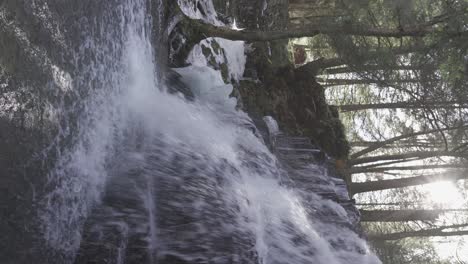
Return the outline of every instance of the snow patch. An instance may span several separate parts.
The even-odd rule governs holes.
[[[263,119],[268,129],[269,134],[272,135],[276,135],[280,133],[279,126],[277,122],[273,117],[269,116],[265,116]]]
[[[228,77],[238,82],[242,78],[245,68],[246,59],[245,50],[245,43],[242,41],[232,41],[220,38],[209,38],[202,41],[194,47],[187,60],[191,65],[200,66],[207,66],[217,68],[219,69],[222,64],[226,63],[228,70]],[[179,5],[184,13],[191,18],[200,19],[217,26],[227,26],[218,19],[217,13],[211,0],[178,0]],[[206,55],[203,54],[203,48],[209,48],[216,64],[217,65],[210,65]],[[214,41],[216,41],[219,45],[222,51],[216,50],[213,47]]]
[[[200,19],[211,24],[218,26],[225,26],[218,18],[217,13],[211,0],[178,0],[178,3],[182,11],[188,16],[195,19]]]
[[[217,71],[209,67],[193,65],[189,67],[173,69],[182,76],[182,81],[191,88],[196,98],[200,100],[216,107],[220,106],[220,109],[229,110],[234,110],[237,104],[237,99],[228,96],[233,92],[233,86],[230,84],[225,84],[219,71]]]
[[[242,41],[232,41],[220,38],[216,38],[216,40],[224,51],[225,53],[230,77],[238,82],[242,77],[245,70],[246,59],[245,50],[245,43]]]
[[[217,69],[221,68],[221,64],[226,64],[227,67],[229,80],[234,80],[237,82],[242,79],[245,69],[246,59],[245,50],[245,43],[242,41],[232,41],[220,38],[209,38],[202,41],[194,47],[188,57],[187,62],[192,65],[197,66],[208,66]],[[207,48],[211,51],[208,57],[202,50]],[[214,48],[215,44],[219,46],[219,48]],[[213,57],[212,61],[208,60]]]

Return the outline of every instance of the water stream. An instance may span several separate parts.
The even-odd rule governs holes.
[[[154,27],[149,4],[160,5],[157,1],[133,0],[113,0],[105,4],[102,16],[82,20],[83,42],[76,54],[77,73],[74,77],[71,88],[82,101],[70,107],[80,113],[76,121],[77,139],[70,150],[60,152],[61,157],[54,170],[48,175],[50,192],[42,201],[41,220],[45,239],[53,259],[62,258],[57,263],[255,263],[263,264],[288,263],[380,263],[369,251],[366,244],[351,228],[339,223],[347,219],[346,212],[341,206],[314,193],[297,182],[301,177],[322,179],[328,177],[325,170],[306,163],[294,168],[283,166],[284,162],[270,151],[251,119],[243,112],[235,109],[235,99],[229,98],[232,86],[224,84],[219,73],[207,67],[195,66],[178,70],[195,95],[195,101],[190,101],[180,94],[169,94],[162,81],[157,78],[158,66],[155,60]],[[318,216],[318,211],[329,211],[329,220],[325,221]],[[63,134],[69,125],[63,124]]]

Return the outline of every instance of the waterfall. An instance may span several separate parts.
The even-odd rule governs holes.
[[[53,146],[60,157],[55,168],[48,174],[50,192],[43,200],[41,218],[47,244],[61,255],[71,258],[79,248],[81,237],[80,230],[84,220],[89,214],[92,207],[99,202],[112,167],[116,166],[114,159],[127,149],[126,145],[145,124],[145,112],[159,92],[150,34],[152,23],[147,2],[142,0],[126,1],[115,0],[88,6],[98,8],[98,13],[83,17],[78,21],[81,41],[74,60],[76,71],[71,89],[74,93],[70,104],[62,110],[72,113],[64,123],[58,137]],[[60,149],[60,145],[65,145],[63,138],[69,137],[72,133],[71,129],[75,129],[73,147],[65,151]]]
[[[70,150],[60,150],[60,159],[48,176],[48,194],[42,201],[41,218],[45,240],[51,252],[51,263],[145,263],[256,263],[260,264],[293,263],[379,263],[364,241],[346,225],[346,211],[339,205],[295,184],[294,178],[327,178],[325,170],[307,163],[295,168],[284,166],[286,161],[273,154],[247,114],[236,109],[236,100],[228,97],[233,87],[224,83],[219,73],[207,67],[195,66],[177,70],[195,94],[195,100],[190,101],[180,94],[170,94],[158,78],[158,66],[155,60],[152,31],[156,22],[151,20],[149,4],[156,5],[161,4],[144,0],[113,0],[100,4],[102,14],[98,17],[89,16],[81,21],[82,42],[75,56],[76,71],[71,86],[77,101],[68,106],[67,111],[78,113],[78,117],[63,124],[61,134],[65,139],[71,127],[76,130]],[[321,211],[329,211],[336,221],[325,221],[316,215]]]

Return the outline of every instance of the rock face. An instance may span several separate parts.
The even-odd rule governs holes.
[[[339,119],[337,110],[328,106],[325,99],[324,90],[315,80],[313,73],[305,72],[294,68],[293,59],[287,48],[288,40],[280,41],[251,43],[252,48],[248,55],[244,80],[236,85],[244,110],[253,116],[265,116],[270,115],[276,118],[285,131],[292,135],[301,135],[311,138],[314,144],[336,159],[346,159],[349,151],[343,125]],[[220,13],[235,18],[240,28],[246,28],[252,30],[287,30],[289,21],[288,14],[289,0],[269,0],[261,1],[231,0],[223,5],[224,0],[214,2]]]
[[[256,83],[249,81],[241,81],[239,85],[239,89],[245,109],[250,113],[262,116],[270,115],[275,117],[288,133],[295,135],[300,135],[311,138],[314,144],[322,149],[331,156],[338,159],[345,159],[348,154],[348,149],[343,126],[338,116],[338,112],[333,108],[328,106],[325,100],[324,91],[322,87],[317,83],[312,75],[298,71],[292,67],[284,67],[276,69],[268,69],[273,72],[267,72],[265,77],[261,83]]]
[[[288,173],[292,187],[306,194],[315,194],[326,200],[330,200],[336,203],[346,211],[346,215],[339,215],[334,209],[323,207],[317,207],[317,204],[310,204],[313,208],[315,213],[310,216],[317,221],[326,222],[332,221],[336,226],[350,230],[361,235],[362,231],[360,225],[360,214],[354,203],[350,198],[345,180],[341,176],[335,169],[335,165],[332,160],[321,150],[312,144],[309,138],[289,136],[282,133],[278,133],[270,137],[272,149]]]
[[[75,264],[102,263],[151,263],[174,264],[214,263],[251,264],[258,263],[252,249],[254,245],[250,234],[235,231],[230,228],[237,228],[236,221],[235,208],[230,207],[223,198],[224,175],[229,174],[228,170],[236,170],[226,163],[214,168],[210,166],[210,158],[194,153],[186,155],[182,153],[165,157],[149,149],[143,160],[133,161],[125,157],[126,167],[130,164],[133,168],[112,178],[107,185],[102,204],[96,208],[87,220],[79,252]],[[165,148],[160,142],[151,142],[158,151]]]
[[[63,80],[67,79],[70,68],[65,62],[70,58],[67,51],[72,48],[65,40],[64,18],[59,13],[67,8],[64,4],[52,4],[48,1],[3,1],[0,5],[0,133],[0,215],[0,231],[5,238],[0,243],[0,258],[5,263],[26,263],[34,256],[38,256],[41,249],[37,246],[41,238],[35,236],[39,230],[36,213],[34,207],[38,204],[44,191],[47,171],[52,165],[54,157],[58,154],[54,150],[49,152],[46,159],[46,149],[57,136],[59,129],[59,117],[62,113],[56,112],[68,97]],[[47,263],[43,259],[37,258],[38,262]]]
[[[97,18],[102,18],[106,10],[115,10],[110,16],[118,17],[119,0],[103,1],[86,0],[80,1],[30,0],[6,0],[0,2],[0,189],[0,233],[9,239],[0,240],[0,263],[31,263],[32,258],[38,263],[53,263],[61,258],[44,250],[45,241],[38,211],[47,201],[46,196],[58,185],[49,176],[51,169],[55,167],[58,158],[75,143],[78,131],[78,120],[85,107],[84,100],[93,89],[100,86],[89,69],[95,61],[101,59],[98,48],[93,49],[92,45],[99,46],[97,39],[105,34],[118,34],[109,27],[96,25]],[[159,13],[155,12],[155,20],[159,19]]]
[[[109,28],[97,26],[94,21],[106,12],[109,20],[119,17],[119,11],[107,12],[120,4],[119,0],[99,1],[93,0],[67,1],[45,0],[5,0],[0,3],[0,213],[0,235],[9,238],[0,240],[0,262],[5,263],[64,263],[62,253],[48,252],[37,209],[49,201],[44,197],[60,183],[47,178],[58,158],[76,142],[79,115],[86,107],[82,102],[99,83],[95,83],[90,71],[83,69],[102,57],[98,50],[81,45],[87,41],[96,41],[97,47],[103,48],[97,39],[90,39],[86,32],[92,32],[98,36],[120,33]],[[166,160],[166,171],[158,171],[159,184],[148,184],[147,180],[152,174],[137,166],[113,178],[104,195],[104,202],[94,210],[86,225],[76,263],[114,263],[126,255],[129,263],[152,262],[156,257],[147,251],[154,241],[154,226],[141,223],[148,215],[149,206],[142,204],[155,199],[177,196],[181,192],[193,193],[178,202],[189,204],[196,201],[197,193],[192,192],[199,187],[219,189],[223,179],[208,176],[233,169],[221,163],[218,171],[203,172],[203,158],[192,168],[180,172],[181,182],[168,181],[168,175],[179,168],[181,158],[176,156]],[[335,111],[326,106],[322,89],[311,76],[297,71],[290,64],[286,40],[266,43],[252,43],[253,52],[249,55],[245,79],[235,85],[245,109],[253,116],[274,115],[288,133],[312,138],[314,144],[332,156],[342,158],[347,155],[342,128]],[[189,245],[197,245],[197,230],[204,232],[207,228],[229,222],[235,209],[216,203],[218,193],[207,193],[202,199],[213,202],[205,203],[206,215],[184,210],[176,204],[162,204],[159,208],[165,218],[159,219],[161,231],[157,234],[167,241],[176,234]],[[214,0],[215,5],[225,17],[235,17],[239,26],[251,29],[284,29],[287,25],[287,0],[254,1],[250,0]],[[208,251],[202,244],[213,245],[210,253],[226,263],[255,263],[258,256],[251,250],[253,242],[241,234],[237,236],[222,236],[206,235],[196,249],[202,255]],[[175,0],[160,2],[166,11],[152,10],[153,18],[163,27],[154,29],[157,33],[170,23],[170,7]],[[171,92],[181,92],[190,100],[194,95],[179,83],[178,76],[172,72],[166,76],[171,85],[180,85]],[[159,256],[161,263],[184,263],[179,256],[168,251]],[[165,38],[159,38],[156,46],[160,47],[156,60],[166,60]],[[169,243],[168,248],[173,247],[188,255],[193,254],[193,248]],[[234,256],[225,256],[221,253],[231,251],[235,246],[241,253]],[[148,154],[147,160],[157,163],[156,158]],[[78,232],[75,225],[69,225],[70,232]],[[140,193],[148,194],[150,198],[141,198]],[[112,60],[108,59],[106,66],[112,67]],[[138,189],[127,190],[130,184]],[[129,239],[130,248],[124,248]],[[153,191],[159,194],[151,196]]]
[[[324,94],[324,89],[316,82],[312,72],[295,69],[293,56],[288,50],[288,40],[249,43],[249,49],[244,77],[238,84],[234,82],[235,88],[233,95],[239,99],[241,108],[252,116],[259,117],[270,115],[276,118],[285,131],[293,135],[301,135],[311,138],[313,142],[331,156],[337,159],[347,159],[349,148],[342,124],[339,118],[337,110],[327,105]],[[256,1],[233,0],[229,1],[213,1],[218,13],[218,18],[229,24],[235,21],[238,27],[253,30],[287,30],[289,21],[288,16],[288,1],[284,0]],[[185,65],[189,47],[193,44],[182,46],[179,50],[179,43],[185,43],[182,38],[172,43],[174,52],[172,66],[180,67]],[[187,39],[192,39],[191,35],[198,33],[186,28],[178,28],[180,34]],[[208,52],[204,55],[211,66],[210,48],[206,48]],[[211,50],[216,50],[216,46],[212,44]],[[214,69],[218,69],[219,65],[213,64]]]

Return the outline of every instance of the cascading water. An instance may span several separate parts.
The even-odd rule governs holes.
[[[44,200],[41,218],[46,241],[51,252],[50,263],[258,263],[266,264],[283,263],[380,263],[368,250],[365,242],[347,227],[325,222],[316,216],[319,210],[333,211],[337,220],[347,217],[342,207],[294,184],[294,177],[310,177],[322,172],[306,165],[299,168],[286,168],[270,151],[255,129],[248,115],[235,109],[236,100],[228,98],[233,86],[224,84],[218,72],[206,67],[194,66],[178,70],[195,95],[195,101],[187,101],[182,94],[169,94],[157,78],[157,67],[153,50],[149,0],[115,0],[105,6],[104,15],[97,20],[82,21],[83,29],[89,31],[76,55],[77,74],[72,83],[78,97],[85,97],[84,102],[73,106],[80,114],[77,123],[78,138],[71,150],[62,153],[56,167],[49,175],[50,192]]]
[[[80,227],[90,212],[90,208],[99,201],[109,174],[109,170],[114,164],[113,160],[126,148],[125,142],[130,140],[143,122],[139,117],[138,104],[150,101],[137,102],[143,98],[154,98],[156,93],[155,64],[151,61],[153,54],[150,41],[151,21],[145,1],[108,1],[97,6],[100,10],[93,15],[82,17],[79,28],[82,42],[75,56],[76,76],[72,83],[76,102],[69,106],[69,112],[79,113],[75,126],[77,139],[72,149],[65,152],[59,152],[60,158],[48,177],[51,190],[45,198],[43,211],[41,215],[46,242],[56,253],[70,260],[79,248],[81,238]],[[51,148],[64,144],[60,139],[68,134],[73,120],[66,120],[59,138]]]

